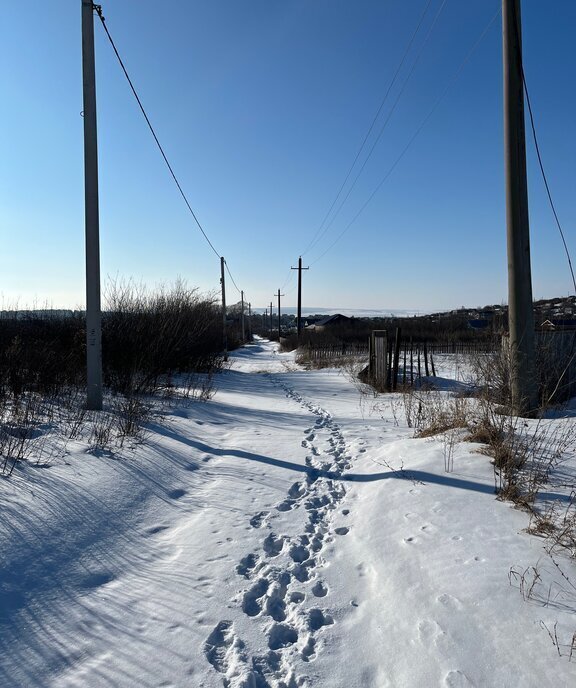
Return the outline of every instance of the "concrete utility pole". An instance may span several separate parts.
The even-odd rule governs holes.
[[[535,343],[530,254],[525,135],[520,0],[502,0],[503,37],[504,113],[507,240],[509,304],[509,348],[511,372],[512,410],[516,415],[527,415],[538,409],[538,393],[535,360]]]
[[[222,300],[222,311],[223,339],[223,344],[224,360],[227,361],[228,359],[227,340],[227,315],[226,306],[225,283],[225,261],[224,257],[221,257],[221,278]]]
[[[301,316],[302,294],[302,270],[308,270],[310,267],[302,268],[302,259],[300,256],[297,268],[292,267],[291,269],[298,269],[298,293],[297,316],[297,334],[298,340],[300,340],[301,332]]]
[[[278,303],[278,335],[279,341],[280,343],[281,331],[281,309],[280,300],[281,296],[285,295],[280,293],[280,289],[279,288],[277,293]]]
[[[241,294],[241,328],[242,342],[246,341],[245,340],[245,330],[244,309],[244,293],[242,289]]]
[[[87,408],[91,410],[102,410],[102,354],[99,232],[99,208],[96,105],[93,5],[92,1],[82,0],[81,6],[82,14],[83,113],[84,127],[85,222],[86,264],[86,334],[87,356]]]

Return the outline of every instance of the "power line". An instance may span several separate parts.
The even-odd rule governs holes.
[[[178,189],[196,223],[202,234],[214,253],[220,258],[220,254],[215,248],[198,219],[187,198],[179,182],[149,119],[130,77],[107,27],[102,11],[101,5],[92,5],[100,19],[105,32],[134,95],[147,124]]]
[[[281,291],[284,291],[285,289],[292,280],[294,277],[292,270],[290,269],[284,282],[282,286],[281,287]]]
[[[436,14],[409,72],[387,116],[362,165],[356,175],[345,196],[342,200],[332,218],[316,242],[321,240],[331,226],[354,189],[358,180],[366,166],[376,146],[380,140],[392,116],[417,65],[439,17],[447,1],[448,0],[444,0]]]
[[[575,295],[576,293],[576,280],[573,268],[570,254],[565,237],[552,197],[546,174],[544,169],[539,146],[536,131],[532,109],[529,95],[523,69],[522,67],[522,76],[530,118],[532,133],[540,169],[550,205],[562,240],[568,263],[572,279]]]
[[[409,41],[399,64],[374,116],[371,124],[341,185],[327,212],[319,226],[314,236],[302,254],[303,255],[309,251],[321,238],[319,234],[331,213],[347,182],[362,152],[386,101],[406,59],[418,32],[419,31],[432,0],[428,0],[423,12],[420,17],[418,24]]]
[[[242,293],[242,291],[238,286],[235,281],[232,275],[228,266],[227,261],[225,261],[225,267],[232,282],[238,293]]]
[[[368,205],[402,159],[431,117],[450,89],[457,80],[471,57],[481,43],[495,21],[500,14],[501,9],[499,8],[464,59],[454,74],[452,78],[441,94],[395,161],[367,199],[354,216],[342,231],[323,253],[310,263],[310,266],[314,265],[326,255],[338,242],[359,217]]]

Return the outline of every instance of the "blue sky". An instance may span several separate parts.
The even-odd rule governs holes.
[[[127,0],[101,3],[108,26],[171,163],[209,237],[254,306],[265,306],[282,286],[285,306],[296,305],[296,272],[290,271],[315,235],[360,146],[428,0],[337,0],[171,1]],[[431,0],[421,29],[374,130],[379,131],[418,53],[419,59],[384,132],[353,191],[321,241],[305,254],[304,303],[312,307],[431,310],[507,301],[502,126],[501,19],[498,15],[454,83],[453,75],[499,9],[499,0]],[[0,31],[2,107],[0,111],[0,292],[4,305],[82,306],[84,299],[83,153],[80,0],[33,1],[4,3]],[[131,278],[152,285],[181,277],[206,292],[219,290],[219,261],[197,229],[158,152],[97,18],[95,22],[100,173],[101,278]],[[575,50],[576,2],[523,0],[524,60],[545,166],[569,247],[573,249],[576,215]],[[528,139],[533,288],[535,299],[571,293],[571,277]],[[360,216],[326,253],[392,166],[449,83],[453,83],[415,141]],[[443,7],[424,47],[424,38],[439,8]],[[229,284],[229,302],[238,296]]]

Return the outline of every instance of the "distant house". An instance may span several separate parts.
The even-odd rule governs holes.
[[[576,319],[546,319],[540,326],[541,330],[556,331],[576,330]]]
[[[306,329],[317,331],[323,331],[328,329],[351,325],[355,320],[341,314],[336,314],[331,316],[328,316],[310,325],[308,325]]]

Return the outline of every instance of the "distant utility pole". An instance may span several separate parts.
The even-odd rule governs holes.
[[[246,341],[245,340],[245,330],[244,309],[244,293],[245,292],[241,291],[241,326],[242,342]]]
[[[249,341],[252,341],[252,322],[251,318],[252,318],[251,308],[251,304],[249,301],[248,306],[248,330],[249,336],[248,334]]]
[[[222,314],[223,336],[223,344],[224,360],[227,361],[228,359],[227,340],[227,317],[226,306],[225,283],[225,261],[224,257],[221,257],[221,278],[222,300]]]
[[[538,408],[538,391],[536,377],[534,323],[530,255],[525,136],[520,0],[502,0],[503,37],[504,109],[504,127],[508,271],[509,309],[509,344],[511,375],[512,409],[515,414],[526,415]]]
[[[273,304],[274,303],[270,302],[270,315],[269,328],[270,338],[272,338],[273,324]]]
[[[279,341],[280,343],[281,331],[281,304],[280,300],[281,296],[285,296],[286,295],[280,293],[280,289],[279,288],[277,293],[278,303],[278,335]]]
[[[297,316],[297,334],[298,340],[300,340],[301,332],[301,316],[302,294],[302,270],[308,270],[310,267],[302,268],[302,259],[303,258],[299,257],[298,266],[297,268],[292,267],[293,270],[298,270],[298,293]]]
[[[99,208],[96,105],[93,5],[92,1],[82,0],[81,6],[82,14],[83,113],[84,129],[85,221],[86,263],[86,333],[87,355],[87,408],[91,410],[102,410],[102,354],[99,232]]]

